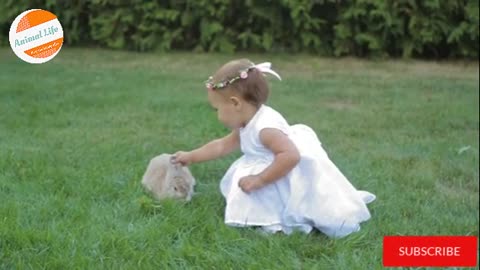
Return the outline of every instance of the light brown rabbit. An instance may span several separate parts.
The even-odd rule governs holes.
[[[158,200],[169,198],[183,199],[190,202],[195,183],[195,180],[188,168],[171,162],[172,155],[168,154],[162,154],[150,160],[149,164],[143,176],[142,183],[143,187],[154,196]]]

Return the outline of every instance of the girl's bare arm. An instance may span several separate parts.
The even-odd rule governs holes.
[[[239,181],[239,185],[242,190],[246,192],[250,192],[274,182],[278,180],[287,174],[297,165],[300,160],[300,155],[294,143],[284,133],[279,130],[271,128],[265,128],[260,133],[260,138],[263,144],[275,154],[274,161],[258,175],[252,175],[244,177]]]
[[[238,149],[240,144],[238,130],[235,130],[223,138],[216,139],[196,149],[189,152],[184,152],[180,151],[175,154],[175,162],[178,162],[187,165],[191,163],[195,163],[207,161],[211,160],[216,159],[229,154],[234,151]]]

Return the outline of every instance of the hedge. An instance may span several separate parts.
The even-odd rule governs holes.
[[[77,46],[98,46],[139,51],[155,51],[186,50],[217,52],[249,51],[256,52],[304,52],[330,56],[352,55],[362,57],[374,56],[438,58],[462,58],[479,59],[479,0],[300,0],[244,0],[149,0],[3,0],[0,4],[0,37],[3,44],[8,43],[8,32],[11,23],[17,15],[27,9],[38,8],[49,10],[57,15],[64,29],[65,44]]]

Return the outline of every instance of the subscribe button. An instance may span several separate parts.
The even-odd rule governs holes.
[[[477,267],[477,236],[385,236],[383,240],[383,266],[388,267]]]

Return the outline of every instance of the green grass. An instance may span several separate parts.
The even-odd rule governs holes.
[[[378,199],[369,206],[373,218],[364,224],[361,231],[342,239],[329,239],[320,233],[266,236],[252,229],[231,228],[223,224],[224,202],[218,187],[220,178],[239,153],[220,160],[191,166],[197,180],[196,194],[190,204],[170,201],[160,204],[150,202],[141,189],[140,180],[150,158],[160,153],[191,149],[227,132],[208,105],[202,82],[221,64],[235,56],[178,53],[161,55],[64,48],[54,60],[41,66],[22,63],[8,48],[2,48],[0,55],[0,269],[378,269],[382,268],[382,240],[384,235],[478,235],[479,193],[479,90],[478,63],[443,63],[408,61],[368,61],[348,59],[341,60],[289,55],[249,55],[256,62],[270,60],[283,78],[282,82],[271,80],[272,89],[269,104],[281,112],[292,123],[305,123],[315,129],[330,157],[357,188],[372,191]]]

